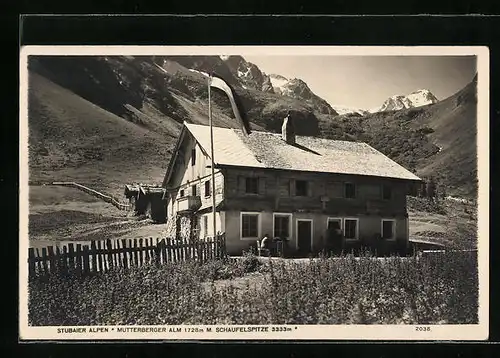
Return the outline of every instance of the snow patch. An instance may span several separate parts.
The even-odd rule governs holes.
[[[269,78],[273,87],[274,88],[278,88],[276,89],[282,90],[284,87],[289,81],[288,79],[282,76],[273,75],[269,75]]]
[[[221,55],[219,56],[221,60],[226,61],[229,57],[229,55]]]
[[[207,73],[200,71],[192,69],[189,69],[189,71],[193,72],[198,73],[206,77],[210,77],[209,76]]]
[[[369,111],[362,109],[358,108],[354,108],[346,106],[340,105],[332,105],[332,108],[340,115],[342,115],[354,113],[362,115],[364,115]]]

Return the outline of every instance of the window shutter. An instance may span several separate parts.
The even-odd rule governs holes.
[[[289,186],[289,195],[291,196],[295,196],[295,179],[290,179]]]
[[[260,177],[258,178],[259,194],[261,195],[265,195],[266,193],[266,178],[264,177]]]

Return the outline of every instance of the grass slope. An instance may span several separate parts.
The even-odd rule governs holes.
[[[129,181],[150,181],[161,182],[167,162],[167,158],[175,141],[176,130],[171,133],[159,133],[130,122],[99,107],[62,87],[35,73],[29,72],[29,128],[30,180],[35,181],[72,180],[117,194],[121,192],[123,184]]]

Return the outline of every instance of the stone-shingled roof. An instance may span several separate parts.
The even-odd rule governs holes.
[[[341,141],[305,136],[296,136],[296,145],[288,144],[281,139],[281,134],[257,131],[252,131],[247,137],[241,130],[217,127],[213,127],[214,149],[214,162],[218,165],[279,169],[310,172],[317,172],[362,175],[394,178],[408,180],[422,180],[411,172],[367,144],[360,142]],[[210,155],[210,133],[209,126],[184,123],[185,125],[208,155]]]

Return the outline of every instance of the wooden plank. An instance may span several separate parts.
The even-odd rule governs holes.
[[[133,241],[133,250],[134,264],[135,266],[139,266],[139,256],[138,247],[138,243],[136,238],[134,238]]]
[[[48,254],[49,272],[50,273],[52,274],[57,272],[56,261],[54,250],[53,246],[48,246],[47,248]]]
[[[151,243],[151,238],[145,238],[145,246],[144,259],[146,264],[151,264],[151,253],[150,249],[152,245],[150,245]]]
[[[96,243],[95,241],[91,241],[90,250],[92,259],[91,263],[91,267],[90,271],[93,272],[97,272],[97,254]]]
[[[62,248],[62,260],[63,272],[66,273],[68,272],[68,259],[69,261],[68,253],[68,249],[66,245],[65,244]]]
[[[101,241],[97,241],[96,243],[97,249],[97,268],[99,272],[104,272],[104,268],[103,261],[104,256],[102,250]]]
[[[144,258],[145,252],[143,244],[143,240],[144,239],[140,238],[138,243],[139,245],[139,265],[142,267],[144,264],[145,259]]]
[[[55,246],[55,263],[56,269],[58,272],[62,272],[63,270],[63,264],[62,257],[59,246]]]
[[[161,263],[161,255],[160,248],[158,245],[159,241],[157,237],[156,241],[156,245],[154,247],[154,261],[156,266],[159,267]]]
[[[165,245],[163,249],[163,256],[164,260],[163,263],[172,262],[171,242],[170,238],[166,238],[164,239]]]
[[[134,265],[134,257],[133,244],[133,240],[131,239],[128,240],[128,245],[127,250],[129,257],[129,267],[133,267]]]
[[[126,245],[127,247],[126,240],[127,239],[122,239],[121,241],[122,259],[123,264],[123,268],[127,269],[129,267],[128,264],[128,254],[126,250]]]
[[[76,260],[75,261],[74,245],[73,243],[69,243],[68,246],[68,265],[70,270],[73,271],[75,270]]]
[[[77,273],[81,274],[82,272],[82,245],[77,243],[76,248],[75,256],[76,260],[76,265]]]
[[[90,272],[90,252],[89,247],[88,245],[84,245],[82,248],[83,267],[83,273],[85,274],[89,274]]]
[[[42,248],[42,271],[44,274],[48,274],[48,265],[47,250],[44,246],[44,248]]]
[[[180,262],[179,251],[180,242],[181,238],[180,237],[178,238],[172,239],[172,250],[174,258],[174,262]]]
[[[121,251],[119,240],[114,239],[112,240],[113,254],[113,260],[114,266],[118,268],[122,266],[121,253],[120,249]]]
[[[28,250],[28,259],[29,273],[29,277],[34,277],[34,276],[36,273],[35,254],[35,252],[34,248],[30,247]]]
[[[113,268],[114,268],[113,262],[112,251],[112,244],[110,239],[107,239],[106,242],[106,250],[107,266],[109,270]]]

